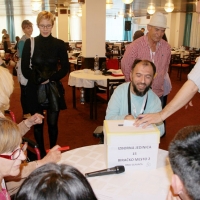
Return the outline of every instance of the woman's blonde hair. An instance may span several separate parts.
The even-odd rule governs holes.
[[[19,128],[18,128],[17,124],[10,120],[6,118],[1,118],[0,116],[0,154],[8,152],[11,152],[15,150],[20,144],[22,140]]]
[[[10,104],[10,95],[12,94],[14,87],[14,83],[13,78],[11,74],[8,69],[4,68],[5,67],[0,66],[0,111],[3,112],[9,108]]]
[[[39,13],[37,17],[37,24],[39,27],[39,23],[40,23],[42,19],[46,19],[51,21],[53,27],[54,23],[54,15],[51,13],[47,11],[43,11]]]

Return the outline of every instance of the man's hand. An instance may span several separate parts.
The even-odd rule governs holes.
[[[149,125],[152,124],[159,123],[163,121],[161,117],[161,114],[159,113],[154,113],[150,114],[145,114],[139,115],[134,124],[134,125],[138,127],[139,125],[143,124],[143,126],[141,127],[145,128]]]
[[[40,115],[42,114],[35,113],[35,114],[25,120],[24,121],[25,125],[30,128],[32,126],[36,124],[41,124],[44,117],[45,116]]]
[[[37,167],[39,167],[43,165],[51,162],[55,163],[59,161],[61,158],[61,151],[57,150],[61,147],[58,145],[55,146],[51,149],[50,150],[45,157],[41,160],[37,161],[38,165]]]
[[[133,115],[126,115],[124,119],[127,120],[131,120],[135,119]]]

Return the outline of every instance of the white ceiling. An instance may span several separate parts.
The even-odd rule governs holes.
[[[131,8],[135,16],[146,16],[147,14],[147,8],[149,4],[150,3],[154,3],[155,7],[156,7],[156,11],[159,11],[163,13],[166,13],[164,9],[165,3],[167,3],[169,0],[134,0],[132,4],[131,3]],[[186,7],[188,7],[189,6],[192,11],[195,12],[196,8],[196,3],[195,5],[196,0],[171,0],[174,4],[174,8],[175,7],[173,12],[186,12]],[[112,14],[110,15],[117,14],[122,8],[124,12],[125,10],[124,5],[122,2],[122,0],[113,0],[113,8],[106,11],[107,15]],[[127,12],[130,10],[128,9],[125,11]]]
[[[156,11],[159,11],[165,13],[164,7],[165,3],[170,0],[134,0],[132,4],[131,5],[132,10],[135,16],[146,16],[147,14],[147,8],[150,2],[154,3],[156,8]],[[14,10],[15,10],[15,14],[27,14],[32,12],[31,9],[31,0],[13,0]],[[192,11],[195,12],[196,6],[195,4],[196,0],[171,0],[174,4],[175,8],[173,12],[186,12],[186,5],[190,6]],[[113,0],[113,8],[108,10],[106,10],[106,14],[109,15],[117,15],[120,10],[121,12],[121,10],[128,13],[129,9],[125,10],[125,4],[123,4],[122,0]],[[71,1],[71,3],[75,3],[79,1],[77,0],[40,0],[42,1],[42,5],[46,5],[50,6],[52,10],[55,9],[55,4],[59,4],[68,5]],[[4,15],[6,14],[5,9],[5,0],[0,0],[0,15]]]

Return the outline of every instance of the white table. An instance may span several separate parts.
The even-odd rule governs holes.
[[[142,171],[126,171],[122,174],[101,176],[97,177],[92,177],[88,178],[88,182],[89,181],[96,195],[99,200],[166,200],[167,195],[169,190],[170,183],[171,181],[172,171],[169,164],[168,157],[168,152],[163,150],[159,149],[158,155],[157,168],[156,170]],[[62,154],[62,158],[60,162],[74,166],[84,174],[90,172],[100,170],[107,168],[105,162],[106,158],[105,147],[104,145],[94,145],[75,149]]]
[[[184,55],[189,55],[190,54],[189,51],[182,50],[179,50],[175,51],[171,51],[171,55],[178,54],[180,54],[180,56],[182,59]]]
[[[96,82],[100,85],[105,86],[107,86],[107,79],[124,79],[124,76],[105,76],[101,74],[99,75],[97,75],[91,70],[89,68],[87,73],[84,72],[84,70],[80,70],[74,71],[70,73],[68,81],[68,85],[72,86],[72,88],[73,96],[72,94],[73,100],[73,108],[76,108],[76,92],[75,87],[91,88],[90,93],[90,118],[93,119],[93,94],[94,82]]]

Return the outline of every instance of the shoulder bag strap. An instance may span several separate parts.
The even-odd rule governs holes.
[[[31,62],[34,50],[34,45],[35,45],[34,41],[34,37],[30,37],[31,46],[31,50],[30,63],[29,67],[31,68],[32,62]]]
[[[128,115],[131,115],[131,100],[130,91],[130,87],[131,81],[129,84],[128,91],[128,95],[127,93],[128,97]],[[148,99],[148,91],[145,95],[143,102],[142,108],[141,109],[140,114],[143,114],[146,108],[147,103]]]

